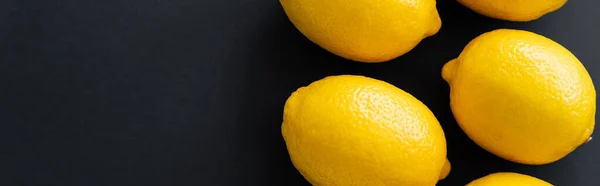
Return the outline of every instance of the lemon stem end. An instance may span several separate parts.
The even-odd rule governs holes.
[[[447,158],[446,161],[444,165],[441,173],[439,178],[440,180],[444,179],[449,175],[451,168],[451,164]]]
[[[451,82],[454,77],[457,66],[457,59],[452,59],[443,66],[442,71],[442,78],[449,83]]]

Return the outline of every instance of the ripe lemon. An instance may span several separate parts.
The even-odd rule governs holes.
[[[451,87],[450,97],[453,114],[463,131],[481,147],[505,159],[526,164],[547,164],[560,159],[588,140],[594,128],[596,105],[596,92],[590,76],[584,67],[574,55],[559,44],[543,36],[528,31],[499,29],[481,35],[473,40],[465,47],[460,56],[444,65],[441,74]]]
[[[279,0],[283,7],[288,17],[298,30],[309,39],[323,48],[335,54],[348,59],[363,62],[383,62],[397,57],[411,50],[424,38],[436,34],[442,25],[435,4],[435,0],[316,0]]]
[[[478,179],[466,185],[468,186],[552,186],[552,184],[531,176],[515,173],[503,172],[501,173],[495,173]]]
[[[494,18],[512,21],[520,21],[522,22],[535,20],[548,13],[555,11],[564,5],[568,0],[459,0],[457,1],[476,12],[483,15]]]
[[[309,182],[317,186],[340,186],[361,185],[382,186],[386,185],[405,186],[412,185],[433,186],[450,171],[450,165],[446,159],[446,143],[444,133],[436,118],[427,107],[411,95],[386,82],[361,76],[342,75],[328,77],[312,83],[308,86],[300,88],[290,96],[285,105],[282,132],[289,154],[294,165]]]

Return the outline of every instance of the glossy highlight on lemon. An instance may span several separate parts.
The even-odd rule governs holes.
[[[537,178],[523,174],[507,172],[503,172],[499,173],[495,173],[478,179],[466,185],[467,186],[553,186],[549,183]]]
[[[309,39],[321,47],[339,56],[349,59],[362,62],[381,62],[388,61],[402,55],[411,50],[424,38],[436,34],[442,25],[437,11],[435,0],[315,0],[279,0],[288,17],[298,30]]]
[[[452,112],[463,131],[481,147],[507,160],[527,164],[546,164],[559,160],[587,141],[594,130],[596,106],[596,92],[589,74],[577,58],[563,46],[543,36],[528,31],[505,29],[500,29],[480,35],[469,43],[458,57],[445,64],[441,74],[451,87],[450,98]]]
[[[537,19],[548,13],[552,12],[562,7],[568,0],[457,0],[462,4],[478,13],[489,17],[506,20],[523,22],[530,21]]]
[[[446,141],[441,126],[431,111],[415,97],[392,85],[382,81],[362,76],[345,75],[327,77],[300,88],[289,97],[284,108],[282,132],[291,159],[294,165],[309,182],[316,186],[340,186],[359,185],[382,186],[392,185],[399,186],[434,186],[438,180],[447,176],[450,170],[450,165],[446,158]]]

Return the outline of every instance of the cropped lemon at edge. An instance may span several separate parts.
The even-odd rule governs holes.
[[[444,133],[439,123],[431,111],[415,97],[392,85],[382,81],[362,76],[346,75],[326,77],[296,91],[287,99],[284,109],[282,132],[290,157],[294,165],[309,182],[316,186],[337,186],[360,185],[382,186],[387,185],[405,186],[414,185],[433,186],[441,179],[447,176],[450,170],[450,165],[446,158],[446,143]]]
[[[568,0],[457,0],[463,5],[480,14],[493,18],[511,21],[525,22],[535,20],[562,7]]]
[[[360,62],[385,62],[402,55],[413,49],[422,39],[437,33],[441,26],[441,21],[437,12],[435,0],[329,0],[325,1],[319,0],[279,0],[286,14],[297,29],[313,42],[325,49],[341,57]]]
[[[517,173],[507,172],[499,172],[501,173],[496,173],[488,175],[473,181],[465,186],[552,186],[552,184],[537,178],[527,175]]]
[[[442,70],[442,76],[450,86],[450,105],[456,120],[465,133],[476,143],[488,151],[510,161],[526,164],[545,164],[554,162],[562,158],[590,139],[595,126],[596,94],[592,80],[581,62],[567,49],[548,38],[528,31],[505,29],[500,29],[482,34],[470,42],[458,57],[445,64]]]

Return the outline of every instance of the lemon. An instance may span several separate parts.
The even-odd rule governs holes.
[[[390,60],[404,54],[412,49],[424,38],[436,34],[442,25],[435,4],[435,0],[316,0],[279,0],[288,17],[298,30],[309,39],[323,48],[339,56],[349,59],[362,62],[381,62]]]
[[[340,75],[327,77],[312,83],[308,86],[300,88],[290,96],[285,105],[282,128],[282,132],[289,154],[294,165],[309,182],[317,186],[346,186],[361,185],[382,186],[386,185],[405,186],[412,185],[433,186],[450,171],[450,165],[446,159],[446,143],[443,131],[436,118],[428,108],[413,96],[383,81],[361,76]]]
[[[522,22],[535,20],[548,13],[555,11],[564,5],[568,0],[459,0],[457,1],[476,12],[483,15],[494,18],[512,21],[518,21]]]
[[[560,159],[588,140],[594,128],[596,105],[596,92],[589,74],[577,58],[569,51],[559,44],[543,36],[528,31],[504,29],[499,29],[478,36],[465,47],[459,57],[445,64],[442,70],[442,76],[449,84],[451,88],[450,96],[452,112],[463,131],[481,147],[505,159],[526,164],[547,164]]]
[[[552,186],[552,184],[531,176],[516,173],[504,172],[499,173],[494,173],[476,180],[466,185],[468,186]]]

